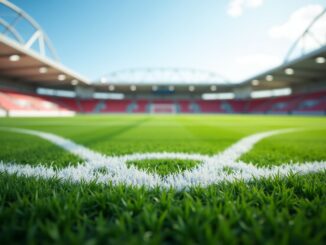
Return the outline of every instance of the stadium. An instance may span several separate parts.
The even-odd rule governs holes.
[[[1,184],[0,193],[0,243],[5,244],[170,244],[325,244],[326,240],[326,120],[326,6],[320,7],[283,53],[282,62],[241,80],[231,79],[223,74],[223,66],[220,71],[182,66],[155,66],[122,68],[97,75],[96,79],[89,79],[62,63],[50,38],[37,20],[24,9],[10,1],[0,0],[0,180]],[[75,59],[88,59],[80,49]]]

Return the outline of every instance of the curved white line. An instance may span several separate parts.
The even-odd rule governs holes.
[[[64,181],[79,182],[94,182],[105,184],[112,183],[113,185],[122,184],[133,186],[145,186],[149,188],[157,187],[168,188],[174,188],[179,190],[195,186],[206,186],[223,182],[233,182],[237,180],[249,181],[254,179],[272,177],[278,175],[282,177],[289,175],[291,173],[304,174],[316,172],[326,169],[326,161],[301,164],[284,164],[280,166],[266,167],[257,167],[237,160],[241,155],[249,151],[256,143],[265,138],[274,135],[282,133],[292,132],[294,130],[276,130],[252,135],[242,139],[221,153],[212,157],[205,155],[197,154],[175,153],[138,153],[122,156],[107,156],[93,151],[72,141],[53,134],[32,130],[13,128],[7,128],[5,130],[37,136],[51,142],[73,154],[77,155],[86,162],[77,166],[69,166],[62,169],[56,169],[51,167],[41,166],[22,165],[0,162],[0,172],[5,172],[22,176],[34,177],[47,179],[52,178],[57,178]],[[182,173],[172,174],[162,177],[154,173],[149,173],[134,166],[128,167],[126,163],[132,160],[157,159],[163,158],[174,159],[188,159],[201,161],[201,165],[192,169],[183,171]],[[104,167],[107,171],[104,173],[98,170]],[[231,173],[223,170],[227,167],[231,169]]]

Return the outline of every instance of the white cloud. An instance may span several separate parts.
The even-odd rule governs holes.
[[[249,54],[251,55],[247,55],[239,57],[236,60],[237,63],[241,65],[251,66],[258,67],[265,67],[267,66],[269,68],[273,66],[278,65],[281,61],[281,60],[278,56],[267,54]]]
[[[245,9],[250,8],[256,8],[262,5],[264,0],[230,0],[227,11],[228,15],[232,16],[233,17],[238,17],[242,15]]]
[[[277,39],[282,39],[290,41],[293,41],[299,37],[305,30],[308,26],[323,10],[324,9],[322,5],[315,4],[311,4],[305,6],[298,9],[292,13],[287,21],[282,24],[272,27],[269,31],[270,37]],[[312,39],[317,39],[321,42],[325,42],[326,34],[326,15],[323,16],[313,27],[311,30],[312,35],[307,38],[305,45],[309,47],[317,43]]]
[[[242,79],[245,77],[249,77],[255,74],[268,70],[281,64],[283,62],[282,61],[281,57],[274,55],[268,54],[258,53],[256,54],[251,54],[243,56],[236,58],[236,63],[240,66],[238,66],[237,70]]]

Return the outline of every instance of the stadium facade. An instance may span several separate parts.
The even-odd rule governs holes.
[[[324,35],[324,40],[317,39],[313,32],[322,21],[326,21],[326,10],[320,13],[311,23],[289,50],[282,65],[240,82],[235,83],[220,75],[213,72],[187,68],[142,68],[121,70],[104,75],[92,82],[61,64],[50,40],[37,22],[23,10],[6,0],[1,0],[0,6],[0,116],[70,116],[79,113],[244,113],[325,115],[326,111],[326,29]],[[26,33],[26,29],[26,25],[29,25],[30,33]]]

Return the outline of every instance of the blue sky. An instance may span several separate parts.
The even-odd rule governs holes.
[[[63,64],[92,80],[97,79],[102,75],[110,72],[127,68],[144,67],[182,67],[197,68],[215,71],[232,80],[242,80],[281,62],[291,44],[300,31],[304,22],[304,18],[308,19],[326,5],[324,0],[154,0],[29,0],[12,0],[12,2],[26,11],[42,26],[52,41]],[[289,34],[286,28],[297,29],[297,33]]]

